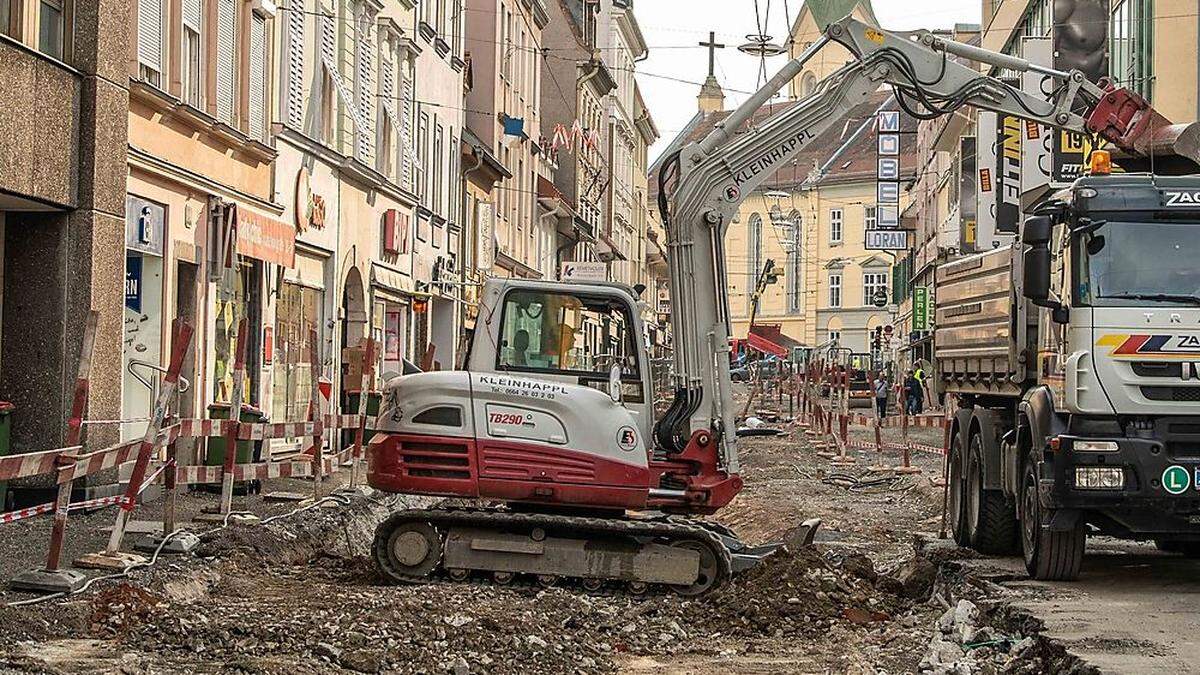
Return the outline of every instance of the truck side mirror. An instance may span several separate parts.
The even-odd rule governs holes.
[[[1053,224],[1050,217],[1042,215],[1028,217],[1024,222],[1022,230],[1022,242],[1027,245],[1033,246],[1042,245],[1047,245],[1050,241],[1052,237],[1052,230]]]
[[[1051,258],[1048,244],[1051,238],[1052,223],[1048,216],[1033,216],[1026,219],[1022,231],[1022,242],[1028,247],[1023,253],[1023,296],[1036,304],[1044,303],[1050,298],[1050,276]]]

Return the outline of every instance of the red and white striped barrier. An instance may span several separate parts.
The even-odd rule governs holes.
[[[33,476],[53,472],[61,455],[73,453],[81,450],[81,445],[29,453],[0,457],[0,481],[4,481]]]
[[[0,524],[15,522],[55,511],[55,501],[0,514]],[[124,499],[124,494],[97,498],[69,504],[69,511],[103,507],[118,504]],[[145,480],[138,491],[139,495],[161,475],[168,464],[164,463]]]
[[[263,423],[239,424],[238,438],[242,440],[259,440],[285,438],[291,438],[315,435],[317,425],[313,422],[303,422]]]

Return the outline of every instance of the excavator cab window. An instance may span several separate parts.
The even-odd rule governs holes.
[[[612,365],[620,366],[624,401],[637,402],[643,399],[635,325],[628,307],[615,298],[574,293],[534,290],[513,290],[506,295],[501,316],[501,336],[497,357],[497,370],[573,376],[582,384],[592,386],[595,382],[606,386]]]

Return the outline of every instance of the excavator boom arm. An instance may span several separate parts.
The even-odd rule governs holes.
[[[825,35],[788,64],[700,141],[689,145],[664,161],[659,183],[673,294],[672,328],[675,336],[675,401],[658,423],[655,436],[660,449],[680,453],[691,433],[711,429],[720,442],[721,467],[733,474],[738,468],[728,357],[730,318],[725,284],[724,235],[744,199],[844,114],[882,86],[891,85],[897,104],[915,118],[931,118],[974,106],[1081,133],[1096,133],[1132,153],[1148,143],[1146,129],[1165,123],[1140,96],[1124,90],[1090,82],[1079,71],[1063,72],[924,32],[891,33],[847,17],[828,26]],[[832,40],[845,46],[855,58],[825,80],[807,98],[743,132],[743,127],[791,80],[800,74],[806,61]],[[1036,96],[960,62],[965,59],[1008,70],[1042,72],[1052,85],[1048,98]],[[673,180],[673,194],[666,192]]]

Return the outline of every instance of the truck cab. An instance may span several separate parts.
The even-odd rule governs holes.
[[[950,508],[956,539],[984,551],[1022,550],[1033,577],[1067,579],[1078,575],[1087,533],[1154,541],[1163,549],[1200,554],[1200,310],[1200,176],[1166,177],[1141,173],[1084,176],[1034,209],[1014,246],[954,261],[939,268],[937,357],[946,388],[960,403],[952,428]]]

